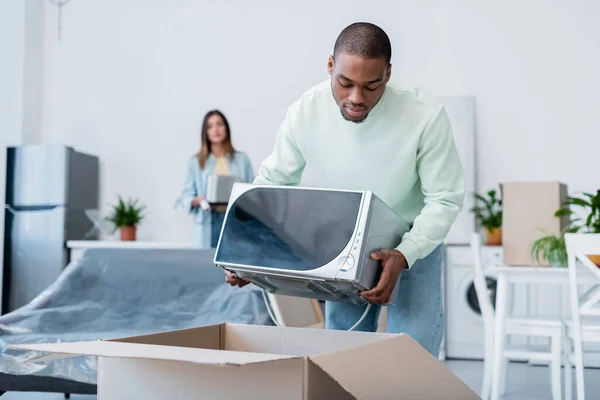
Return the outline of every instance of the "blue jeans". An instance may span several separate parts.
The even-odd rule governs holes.
[[[220,211],[212,210],[211,213],[212,220],[211,233],[211,247],[216,249],[218,242],[219,238],[224,221],[225,213]]]
[[[430,255],[417,261],[410,270],[402,272],[398,284],[397,298],[387,308],[387,333],[407,333],[437,359],[444,331],[444,316],[442,302],[442,271],[443,257],[442,246],[438,246]],[[366,306],[358,306],[348,303],[327,301],[326,306],[326,329],[348,330],[361,318]],[[375,332],[377,328],[377,322],[380,310],[380,306],[373,304],[368,314],[356,330]]]

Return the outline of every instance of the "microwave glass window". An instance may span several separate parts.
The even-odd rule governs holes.
[[[258,266],[278,269],[301,270],[315,269],[330,262],[338,256],[352,238],[359,212],[362,198],[362,193],[316,190],[273,188],[253,188],[241,195],[230,208],[224,226],[216,260],[229,263]]]

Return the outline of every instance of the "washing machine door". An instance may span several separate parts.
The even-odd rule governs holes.
[[[476,291],[474,282],[471,282],[467,289],[466,294],[466,298],[467,304],[470,310],[476,314],[481,315],[481,311]],[[487,289],[493,308],[495,309],[496,294],[497,280],[491,277],[486,277],[486,285]]]

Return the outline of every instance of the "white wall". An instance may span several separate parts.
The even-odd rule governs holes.
[[[211,1],[185,0],[99,0],[69,3],[63,10],[63,39],[56,41],[56,8],[47,6],[44,68],[43,141],[66,143],[102,157],[102,203],[112,202],[117,193],[141,198],[149,207],[149,218],[140,230],[140,239],[188,240],[191,220],[171,208],[181,189],[186,159],[199,148],[198,133],[203,113],[218,106],[231,120],[235,146],[249,153],[256,167],[269,152],[286,107],[311,85],[326,77],[326,62],[338,32],[351,21],[366,20],[380,24],[392,38],[394,74],[441,95],[473,95],[477,97],[478,133],[478,188],[485,190],[507,180],[562,180],[573,190],[600,188],[596,162],[600,136],[595,118],[600,102],[596,92],[600,86],[600,54],[598,50],[600,3],[591,1],[548,2],[543,0],[491,2],[464,0],[455,2],[392,0],[352,1],[316,1],[290,2],[233,0]]]
[[[6,147],[21,143],[22,139],[23,107],[23,84],[25,57],[25,3],[19,0],[0,1],[0,119],[0,299],[2,290],[2,271],[4,244],[4,214],[6,167]]]
[[[42,114],[43,102],[44,46],[44,22],[45,18],[44,9],[44,4],[45,0],[27,0],[23,2],[25,5],[25,43],[23,89],[23,143],[28,144],[37,144],[42,142]]]

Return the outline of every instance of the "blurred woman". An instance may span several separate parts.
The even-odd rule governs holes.
[[[195,225],[192,243],[194,247],[205,248],[216,247],[223,222],[226,206],[213,206],[208,209],[203,209],[201,205],[206,196],[207,182],[209,175],[232,175],[244,182],[251,183],[254,177],[251,162],[245,153],[235,150],[232,144],[230,127],[226,117],[219,110],[212,110],[205,115],[201,132],[201,150],[188,161],[187,172],[183,191],[180,201],[184,208],[193,215]]]

